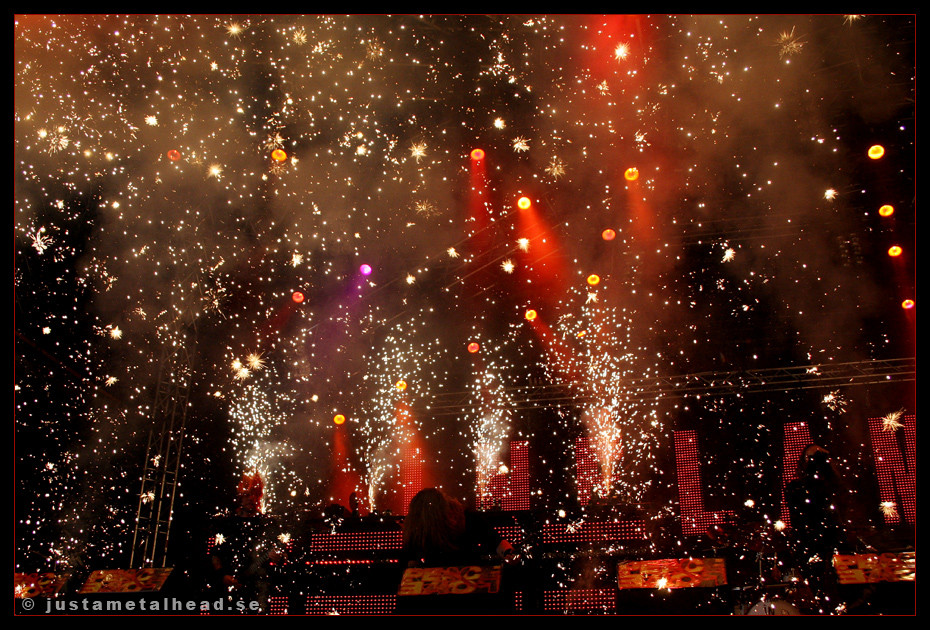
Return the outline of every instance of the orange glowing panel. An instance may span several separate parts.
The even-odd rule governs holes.
[[[635,167],[630,167],[624,172],[624,176],[626,180],[631,181],[638,179],[639,175],[639,170]]]
[[[884,148],[880,145],[872,145],[868,150],[868,156],[872,159],[880,159],[884,154]]]
[[[336,415],[335,415],[333,420],[334,424],[338,425],[342,425],[346,420],[345,416],[342,414],[338,414]]]
[[[531,321],[535,320],[537,316],[537,312],[532,309],[528,309],[525,314],[525,318],[529,321]]]
[[[531,200],[527,197],[523,196],[518,199],[517,204],[518,208],[523,209],[523,210],[528,209],[531,205]]]
[[[894,211],[893,205],[885,204],[880,207],[878,211],[881,217],[886,217],[891,216]]]
[[[286,152],[282,149],[275,149],[271,154],[272,159],[277,162],[282,162],[286,160],[287,156]]]
[[[888,256],[896,257],[901,255],[903,251],[901,247],[896,245],[894,245],[888,249]]]
[[[485,152],[480,148],[476,148],[471,151],[470,156],[472,160],[479,161],[485,158]]]
[[[608,241],[612,241],[616,236],[616,232],[612,229],[608,228],[603,231],[601,235],[603,240]]]

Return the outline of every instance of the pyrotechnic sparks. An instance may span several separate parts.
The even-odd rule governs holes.
[[[742,394],[737,376],[802,356],[823,366],[804,375],[808,382],[830,378],[832,365],[890,353],[899,332],[875,314],[914,295],[911,275],[888,280],[867,264],[872,240],[894,234],[907,256],[910,174],[888,167],[896,156],[913,154],[913,68],[892,52],[910,18],[845,16],[386,16],[32,15],[14,19],[14,171],[17,472],[17,561],[123,566],[139,499],[154,504],[160,497],[139,493],[129,459],[160,418],[156,395],[183,401],[187,415],[181,476],[189,512],[218,513],[241,475],[252,470],[265,482],[265,510],[275,515],[310,514],[356,490],[367,507],[399,509],[408,448],[419,447],[434,479],[469,499],[489,499],[522,469],[507,462],[512,440],[525,440],[534,472],[532,507],[561,508],[577,534],[590,523],[577,519],[575,437],[586,437],[598,470],[595,492],[627,505],[646,499],[677,506],[667,455],[672,427],[701,426],[740,465],[704,479],[722,506],[734,496],[720,486],[750,487],[757,509],[770,507],[759,486],[778,494],[779,475],[762,476],[781,456],[778,435],[795,395],[769,389],[756,399]],[[847,437],[820,406],[855,417],[866,398],[837,390],[812,402],[816,435]],[[697,389],[724,372],[733,389],[718,396]],[[882,419],[884,431],[900,429],[903,410]],[[865,148],[879,142],[886,150],[880,161],[867,159]],[[861,120],[873,120],[874,137],[862,135]],[[875,212],[893,201],[893,217]],[[871,59],[865,81],[858,59]]]
[[[780,57],[783,57],[800,53],[805,43],[800,37],[795,35],[795,29],[793,26],[790,31],[783,31],[779,36],[777,41]]]
[[[897,410],[899,411],[891,412],[882,418],[882,431],[895,431],[904,426],[900,421],[900,419],[904,413],[904,410]]]
[[[426,155],[426,145],[422,142],[414,143],[410,148],[410,152],[411,156],[418,162]]]
[[[565,164],[557,157],[552,157],[545,171],[554,179],[558,179],[565,175]]]

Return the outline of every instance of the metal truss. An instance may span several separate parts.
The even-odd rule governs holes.
[[[647,377],[623,380],[620,387],[614,387],[617,402],[674,398],[735,395],[771,391],[786,391],[812,389],[834,389],[859,385],[873,385],[896,382],[916,381],[916,358],[894,359],[784,367],[739,371],[705,372],[664,377]],[[510,393],[510,408],[519,410],[573,406],[597,400],[585,385],[579,383],[557,384],[540,383],[504,389]],[[485,405],[472,399],[472,392],[451,392],[436,395],[425,404],[425,412],[432,416],[461,415],[486,409]]]

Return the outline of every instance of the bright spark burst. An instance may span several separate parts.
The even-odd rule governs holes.
[[[410,150],[411,157],[415,158],[418,163],[426,154],[426,144],[422,142],[418,142],[411,145]]]
[[[836,190],[831,188],[832,189],[827,189],[824,193],[824,198],[827,200],[833,200],[837,197],[837,193],[838,194]]]
[[[885,501],[880,503],[880,508],[884,516],[890,518],[898,518],[898,513],[896,503],[893,501]]]
[[[780,34],[777,40],[777,44],[780,50],[780,57],[784,57],[800,53],[805,43],[800,37],[795,35],[795,27],[792,27],[790,32],[784,31]]]
[[[32,242],[32,247],[36,250],[39,255],[43,254],[46,250],[54,241],[50,236],[45,233],[45,228],[40,228],[29,235]]]
[[[265,361],[261,354],[255,353],[251,353],[247,356],[246,361],[249,369],[253,371],[261,370],[265,365]]]
[[[845,408],[848,404],[849,401],[837,390],[823,396],[822,402],[829,408],[834,411],[837,411],[841,413],[845,412]]]
[[[522,237],[517,240],[517,247],[521,250],[525,252],[529,251],[530,239]]]
[[[418,200],[415,204],[414,209],[416,213],[426,216],[432,216],[437,214],[437,208],[435,204],[430,201],[426,200]]]
[[[616,47],[614,51],[614,55],[615,59],[620,60],[625,60],[628,56],[630,52],[630,47],[628,43],[621,43]]]
[[[529,141],[525,138],[521,136],[513,139],[512,146],[515,152],[525,152],[529,150]]]
[[[501,263],[501,268],[508,274],[513,272],[515,267],[514,263],[511,260],[507,259]]]
[[[549,163],[545,170],[553,179],[558,179],[565,175],[565,164],[557,157],[552,157]]]
[[[888,414],[882,418],[882,431],[895,431],[904,426],[900,421],[900,419],[904,413],[904,409],[895,411]]]

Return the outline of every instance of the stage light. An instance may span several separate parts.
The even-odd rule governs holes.
[[[478,343],[476,342],[472,342],[468,344],[467,349],[469,353],[476,353],[479,351],[480,347]]]
[[[362,264],[359,268],[360,272],[364,275],[370,275],[372,271],[372,267],[370,265],[366,263],[367,264]]]
[[[600,282],[600,278],[597,274],[592,274],[587,277],[587,283],[592,286],[596,285]]]
[[[296,303],[301,303],[304,301],[305,297],[303,293],[299,291],[294,291],[292,294],[292,300]]]
[[[345,416],[342,414],[336,414],[333,419],[334,424],[339,425],[343,425],[346,420]]]
[[[527,197],[523,196],[518,199],[517,204],[518,208],[523,209],[523,210],[528,209],[531,205],[531,200]]]
[[[888,255],[892,257],[896,257],[901,255],[903,251],[901,247],[897,245],[892,245],[888,250]]]
[[[525,312],[525,319],[529,321],[531,321],[535,320],[537,316],[537,313],[534,309],[530,309]]]
[[[884,154],[884,148],[880,145],[872,145],[868,150],[868,156],[872,159],[880,159]]]
[[[625,179],[629,181],[633,181],[639,178],[639,173],[637,167],[629,167],[624,174]]]
[[[887,217],[893,215],[894,210],[893,206],[889,204],[885,204],[880,207],[878,211],[881,217]]]
[[[177,161],[181,159],[181,155],[179,151],[172,149],[167,152],[167,157],[172,161]]]
[[[278,162],[282,162],[287,159],[287,155],[284,150],[279,148],[272,151],[271,156],[274,161]]]
[[[616,235],[616,233],[612,228],[608,228],[603,231],[601,235],[603,240],[610,241],[614,239]]]
[[[911,299],[906,299],[901,303],[902,308],[906,309],[910,309],[914,308],[915,304],[915,301]]]
[[[486,153],[482,149],[476,148],[471,151],[470,155],[472,160],[477,161],[484,159]]]
[[[402,380],[398,380],[395,385],[396,389],[400,391],[404,391],[407,387],[406,381]]]

